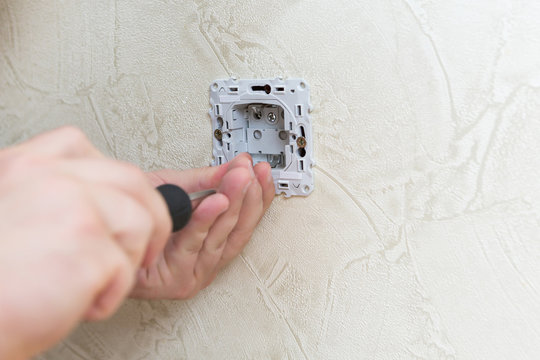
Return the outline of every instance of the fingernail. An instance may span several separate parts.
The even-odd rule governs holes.
[[[268,179],[267,179],[269,183],[273,183],[274,180],[271,171],[268,176]]]

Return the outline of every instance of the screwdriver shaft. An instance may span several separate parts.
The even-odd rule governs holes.
[[[191,201],[203,198],[216,193],[216,190],[212,189],[208,190],[206,190],[193,193],[191,193],[190,192],[189,197]]]

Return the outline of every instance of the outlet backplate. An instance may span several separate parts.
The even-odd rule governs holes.
[[[232,78],[225,80],[216,80],[210,86],[210,102],[212,106],[209,112],[212,120],[213,150],[213,165],[219,165],[229,161],[242,152],[250,153],[255,164],[264,161],[271,164],[276,194],[283,194],[287,197],[308,195],[314,190],[313,168],[315,164],[313,156],[313,134],[310,114],[313,109],[309,100],[310,89],[308,83],[302,79],[247,79],[237,80]]]

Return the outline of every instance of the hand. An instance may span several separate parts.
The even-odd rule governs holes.
[[[107,159],[92,146],[81,131],[74,128],[63,128],[39,136],[21,145],[0,151],[0,358],[26,358],[46,349],[61,339],[82,319],[97,320],[111,315],[132,288],[136,271],[142,263],[149,265],[162,250],[172,227],[165,203],[143,172],[134,166]]]
[[[183,171],[164,170],[148,174],[154,186],[170,183],[178,185],[188,192],[194,192],[208,189],[217,188],[219,193],[208,197],[196,204],[191,220],[185,228],[171,236],[156,265],[139,270],[137,283],[132,294],[133,297],[183,299],[190,298],[212,282],[219,270],[240,253],[251,237],[255,228],[272,201],[275,192],[269,163],[260,163],[253,167],[251,157],[245,153],[238,156],[230,162],[218,167],[206,168]]]

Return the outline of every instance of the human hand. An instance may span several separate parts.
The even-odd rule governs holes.
[[[242,153],[230,162],[217,167],[212,167],[182,171],[164,170],[147,174],[155,187],[167,183],[178,185],[188,192],[194,192],[214,188],[218,188],[218,193],[210,196],[195,204],[192,218],[185,228],[172,235],[155,265],[140,269],[132,296],[143,298],[157,298],[184,299],[192,297],[212,282],[219,270],[240,253],[251,237],[256,226],[271,203],[275,192],[270,166],[266,163],[260,163],[253,167],[251,157],[246,153]]]
[[[113,313],[132,288],[137,270],[141,264],[149,265],[162,250],[172,227],[165,203],[143,172],[134,166],[107,159],[92,146],[81,131],[74,128],[63,128],[39,136],[23,144],[0,151],[0,358],[16,359],[29,357],[49,347],[61,339],[81,320],[103,319]]]

